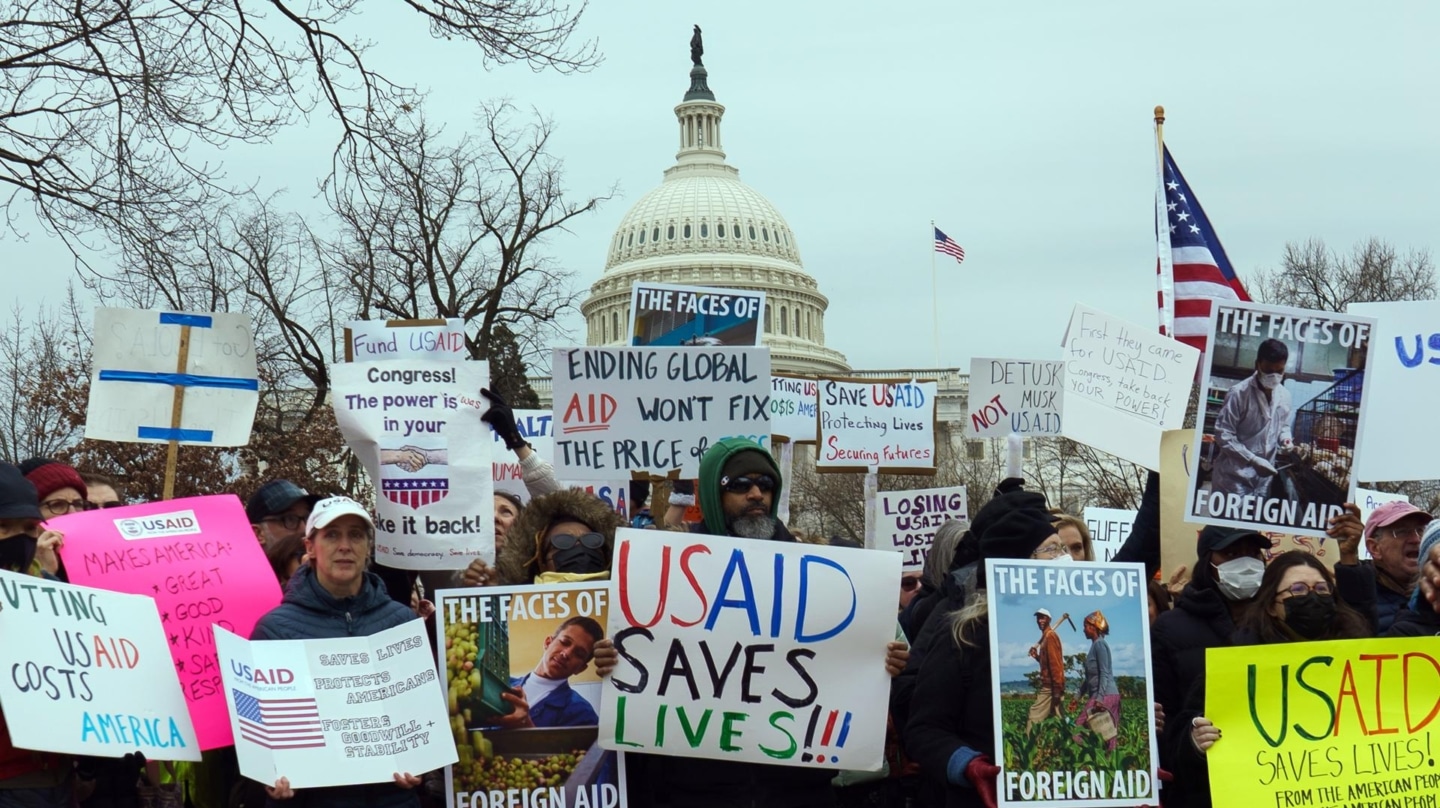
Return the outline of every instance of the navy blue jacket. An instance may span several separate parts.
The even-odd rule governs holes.
[[[287,585],[282,603],[260,618],[251,635],[251,640],[296,640],[368,636],[417,619],[411,610],[392,600],[380,578],[373,573],[366,572],[360,593],[354,597],[337,598],[321,587],[310,566],[301,566]],[[268,800],[266,805],[275,808],[419,808],[418,791],[402,789],[390,783],[373,783],[362,785],[329,787],[298,790],[294,799],[281,801]]]
[[[530,705],[530,719],[536,728],[598,726],[598,715],[592,705],[572,689],[567,681],[563,683],[537,704]],[[515,687],[523,687],[532,674],[521,677],[512,678],[511,684]]]

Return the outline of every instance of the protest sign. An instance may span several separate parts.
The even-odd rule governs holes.
[[[816,469],[821,472],[872,472],[903,474],[933,474],[935,470],[935,427],[938,387],[936,381],[892,379],[852,379],[823,377],[818,380],[818,439],[820,446],[816,454]]]
[[[285,776],[296,789],[393,781],[394,772],[420,774],[454,763],[458,755],[449,735],[442,728],[446,722],[445,706],[423,620],[417,620],[368,636],[304,640],[248,641],[216,625],[214,631],[240,770],[245,777],[268,784]]]
[[[900,559],[897,553],[620,528],[612,580],[609,631],[619,655],[618,666],[603,686],[600,739],[604,748],[710,759],[837,769],[876,770],[882,765],[887,708],[883,696],[890,684],[884,666],[887,643],[893,640]]]
[[[444,363],[422,360],[344,363],[332,367],[332,403],[342,434],[376,485],[375,560],[388,566],[408,570],[462,569],[478,557],[492,563],[495,551],[493,531],[492,430],[479,419],[489,406],[478,391],[488,385],[488,364],[482,361]]]
[[[908,572],[921,570],[930,551],[936,529],[947,521],[953,519],[968,523],[968,509],[965,485],[952,487],[914,490],[878,492],[876,502],[875,534],[872,546],[876,549],[899,551],[902,558],[902,571]]]
[[[1440,327],[1440,301],[1353,303],[1346,308],[1349,314],[1375,318],[1370,342],[1376,347],[1363,371],[1364,407],[1360,423],[1365,452],[1353,454],[1355,479],[1367,482],[1402,481],[1434,478],[1434,465],[1428,461],[1440,447],[1434,430],[1416,426],[1427,423],[1434,412],[1430,408],[1440,391]]]
[[[553,463],[558,477],[565,480],[604,480],[647,475],[697,478],[701,458],[710,444],[727,437],[741,437],[767,447],[770,435],[769,396],[770,379],[769,352],[767,348],[718,348],[594,347],[555,349],[552,362],[554,422],[557,426]]]
[[[818,388],[816,379],[773,375],[771,379],[771,420],[772,436],[777,442],[804,443],[815,443],[817,439],[817,404]]]
[[[1200,448],[1197,466],[1193,468],[1186,509],[1189,518],[1205,523],[1322,538],[1330,518],[1341,513],[1354,488],[1350,467],[1359,450],[1358,425],[1366,397],[1360,371],[1369,364],[1371,319],[1354,316],[1254,304],[1218,302],[1212,307],[1211,331],[1204,369],[1203,417],[1197,417],[1194,444]]]
[[[1076,305],[1067,329],[1063,352],[1065,359],[1062,435],[1153,470],[1158,470],[1161,432],[1182,426],[1199,356],[1198,350],[1163,335],[1082,305]]]
[[[1149,638],[1148,605],[1143,565],[1127,563],[1055,564],[1047,561],[990,559],[986,563],[991,682],[956,682],[958,688],[990,686],[994,701],[994,731],[999,755],[998,806],[1131,806],[1158,803],[1157,753],[1154,736],[1153,684],[1149,677]]]
[[[1407,503],[1411,501],[1407,495],[1391,493],[1362,488],[1356,488],[1354,502],[1360,508],[1362,524],[1367,522],[1373,511],[1385,503],[1398,501]],[[1367,542],[1362,539],[1359,546],[1359,555],[1362,560],[1371,558]]]
[[[152,598],[157,606],[173,663],[202,749],[214,749],[232,743],[210,625],[214,624],[247,637],[260,617],[281,602],[281,589],[238,499],[232,495],[213,495],[76,513],[50,520],[49,526],[66,535],[62,553],[71,582]]]
[[[116,593],[0,570],[0,669],[0,703],[11,742],[20,749],[116,758],[138,751],[150,759],[199,761],[201,750],[176,675],[154,601],[146,597]]]
[[[456,318],[444,319],[396,320],[359,320],[348,322],[345,332],[345,362],[411,359],[450,361],[462,361],[471,358],[466,346],[463,320]]]
[[[448,808],[480,808],[497,805],[610,808],[624,805],[622,756],[599,746],[601,682],[590,665],[594,644],[606,636],[610,598],[608,581],[588,583],[444,590],[437,594],[437,645],[445,650],[445,682],[449,727],[458,748],[458,762],[447,771],[446,790]]]
[[[520,498],[522,503],[529,503],[531,496],[523,478],[524,473],[519,459],[505,447],[504,440],[492,431],[492,476],[495,492],[513,493]],[[515,410],[514,414],[518,431],[537,455],[548,460],[554,456],[552,431],[553,417],[550,410]],[[567,487],[583,489],[603,500],[623,516],[628,517],[628,483],[620,479],[600,482],[591,481],[560,484]]]
[[[1440,644],[1429,638],[1280,643],[1239,647],[1212,647],[1206,651],[1205,714],[1224,735],[1206,753],[1213,793],[1230,806],[1313,806],[1320,808],[1433,805],[1440,790],[1440,772],[1436,768],[1436,720],[1440,703]]]
[[[731,346],[760,346],[763,331],[761,321],[765,306],[765,293],[761,291],[687,286],[649,282],[635,282],[632,286],[629,326],[632,346],[693,346],[708,347]]]
[[[96,310],[91,382],[84,437],[97,440],[215,446],[242,446],[247,445],[258,401],[257,368],[249,315],[231,313],[202,314],[102,308]],[[178,406],[181,415],[177,424],[173,418]]]
[[[1110,561],[1123,545],[1129,534],[1137,513],[1133,510],[1092,507],[1085,507],[1084,518],[1090,532],[1095,561]]]
[[[1064,385],[1064,362],[1056,361],[980,358],[972,358],[968,399],[968,410],[971,432],[974,437],[1005,437],[1011,434],[1053,436],[1061,435],[1061,396]]]

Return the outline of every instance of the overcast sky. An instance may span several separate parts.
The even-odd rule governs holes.
[[[971,355],[1054,358],[1073,303],[1084,302],[1148,326],[1154,322],[1154,104],[1167,107],[1166,141],[1243,277],[1277,261],[1287,240],[1321,237],[1338,249],[1373,235],[1407,249],[1436,243],[1437,144],[1440,4],[1428,2],[995,3],[782,3],[741,0],[712,4],[602,0],[585,12],[580,35],[598,40],[606,61],[591,73],[563,77],[512,66],[484,72],[471,47],[433,41],[413,13],[366,3],[355,32],[375,40],[372,62],[397,80],[431,88],[430,114],[457,128],[473,125],[473,110],[483,97],[507,96],[553,117],[570,188],[578,194],[620,185],[620,196],[550,245],[583,289],[599,277],[612,231],[634,200],[658,184],[676,149],[673,109],[688,85],[690,27],[703,26],[711,88],[724,106],[727,156],[746,182],[776,203],[796,234],[805,266],[829,298],[827,340],[858,368],[933,366],[930,219],[966,247],[965,263],[938,255],[941,363],[966,368]],[[287,191],[292,205],[319,213],[313,185],[328,164],[332,122],[318,119],[269,148],[227,151],[232,177]],[[30,307],[58,302],[72,263],[59,243],[34,230],[27,244],[6,233],[0,245],[7,295]],[[584,336],[578,314],[568,321],[577,340]]]

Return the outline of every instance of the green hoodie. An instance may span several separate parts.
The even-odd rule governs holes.
[[[763,447],[746,438],[733,437],[720,440],[708,449],[701,460],[698,484],[698,497],[707,533],[722,536],[729,534],[722,503],[720,482],[723,470],[731,458],[742,451],[753,451],[763,455],[776,482],[770,509],[771,517],[778,517],[778,510],[783,482],[778,467],[772,455]]]

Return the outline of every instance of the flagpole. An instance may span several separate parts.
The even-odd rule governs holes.
[[[934,367],[938,370],[941,366],[940,361],[940,342],[938,326],[938,285],[935,255],[937,251],[935,241],[935,222],[931,219],[931,231],[930,238],[931,248],[930,252],[932,275],[932,316],[934,339],[935,361]]]
[[[1169,234],[1169,222],[1164,179],[1165,168],[1163,134],[1165,111],[1163,106],[1157,105],[1154,109],[1154,118],[1156,138],[1157,171],[1156,192],[1156,220],[1157,280],[1162,303],[1158,312],[1160,333],[1174,338],[1174,285],[1173,264]]]

